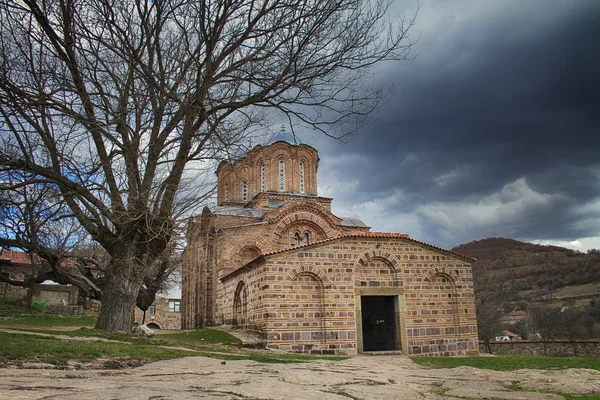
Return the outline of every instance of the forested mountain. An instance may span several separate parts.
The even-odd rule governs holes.
[[[540,245],[504,238],[488,238],[460,245],[452,250],[478,259],[473,264],[474,282],[476,291],[479,295],[493,296],[507,308],[515,307],[524,309],[525,303],[533,301],[575,302],[600,296],[600,251],[594,250],[583,253],[561,247]]]

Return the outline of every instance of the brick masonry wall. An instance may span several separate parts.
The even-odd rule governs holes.
[[[217,172],[218,180],[218,203],[231,202],[245,202],[242,197],[242,182],[247,181],[247,201],[262,190],[261,171],[261,164],[264,164],[264,192],[279,192],[279,161],[283,160],[285,164],[285,184],[284,193],[301,193],[300,182],[300,163],[304,163],[304,194],[317,195],[317,180],[318,158],[316,150],[306,145],[292,145],[285,142],[278,142],[268,146],[259,146],[249,152],[246,157],[238,160],[231,165],[222,162]]]
[[[311,242],[341,235],[343,231],[339,224],[340,219],[332,215],[321,205],[309,201],[301,203],[297,202],[287,207],[267,213],[263,219],[216,215],[205,210],[201,217],[190,223],[188,241],[182,276],[182,328],[191,329],[222,323],[222,316],[225,312],[222,308],[221,302],[217,301],[217,292],[222,289],[219,285],[218,278],[252,260],[251,254],[258,255],[290,247],[294,239],[295,232],[310,232]],[[263,220],[269,223],[250,225]],[[211,290],[215,295],[208,295]]]
[[[517,341],[499,341],[490,343],[493,354],[504,355],[544,355],[544,347],[542,342],[536,341],[519,340]],[[547,356],[575,356],[573,344],[567,340],[555,340],[547,343]],[[600,340],[582,340],[574,342],[577,349],[577,355],[591,357],[600,357]],[[480,341],[479,348],[481,353],[487,353],[484,343]]]
[[[345,238],[312,247],[302,248],[268,256],[263,266],[233,276],[225,281],[219,302],[223,304],[224,321],[233,321],[235,288],[248,285],[248,317],[254,326],[262,327],[269,346],[290,351],[353,354],[362,351],[362,321],[360,295],[383,295],[397,296],[400,328],[398,346],[408,355],[478,355],[476,322],[471,269],[467,261],[410,241],[401,239]]]

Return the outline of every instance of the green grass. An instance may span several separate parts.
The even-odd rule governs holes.
[[[93,342],[78,342],[61,340],[53,338],[29,335],[25,336],[0,332],[0,341],[2,345],[0,351],[0,361],[15,360],[34,362],[44,362],[54,364],[62,364],[68,361],[88,362],[97,358],[116,357],[127,357],[137,360],[150,360],[155,361],[183,357],[197,354],[180,350],[166,349],[141,343],[115,343]]]
[[[129,357],[133,359],[154,361],[189,356],[203,356],[226,360],[250,360],[263,363],[294,363],[309,362],[319,358],[334,361],[346,359],[348,357],[315,356],[296,354],[275,353],[256,351],[241,348],[239,340],[225,332],[208,329],[164,335],[157,335],[149,340],[141,340],[132,335],[105,332],[87,328],[71,331],[53,331],[46,326],[21,328],[30,332],[54,334],[75,337],[99,337],[127,343],[85,342],[69,341],[40,336],[0,333],[0,361],[6,360],[36,361],[60,364],[70,360],[84,362],[97,358],[118,357]],[[159,346],[181,347],[196,350],[190,351],[164,348]]]
[[[185,332],[163,335],[157,335],[153,338],[160,339],[173,346],[180,346],[194,348],[200,348],[206,345],[213,344],[219,344],[235,346],[240,345],[240,341],[236,338],[224,332],[210,329],[204,329],[202,330],[198,330],[191,332]]]
[[[417,364],[434,368],[453,368],[463,366],[469,366],[477,368],[494,370],[499,371],[509,371],[521,369],[535,369],[558,370],[570,368],[584,368],[598,370],[600,371],[600,358],[584,357],[555,357],[533,356],[498,356],[496,357],[468,357],[462,358],[414,357],[411,359]]]
[[[29,311],[18,311],[0,310],[0,317],[7,317],[10,319],[0,320],[0,327],[11,325],[41,327],[61,327],[94,326],[97,318],[96,316],[83,316],[79,317],[75,316],[66,316],[47,314]]]
[[[36,361],[60,364],[70,360],[84,362],[97,358],[128,357],[139,360],[161,360],[187,356],[204,356],[227,360],[249,360],[265,363],[290,363],[309,362],[316,359],[325,359],[333,361],[346,359],[348,357],[315,356],[251,350],[242,348],[238,339],[222,331],[208,329],[170,334],[156,335],[151,339],[140,339],[131,334],[111,333],[93,329],[96,322],[96,316],[79,317],[54,315],[28,311],[15,306],[9,301],[0,304],[0,317],[8,317],[8,320],[0,320],[0,327],[31,332],[77,337],[98,337],[126,343],[110,343],[94,341],[72,341],[34,335],[11,334],[0,332],[0,362],[4,360]],[[180,347],[195,350],[189,351],[174,349],[166,349],[160,346]],[[53,330],[53,328],[82,327],[76,330]]]

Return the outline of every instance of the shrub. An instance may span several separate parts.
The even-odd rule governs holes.
[[[45,310],[49,307],[49,302],[42,300],[39,300],[32,302],[31,306],[33,310],[40,312],[44,311]]]

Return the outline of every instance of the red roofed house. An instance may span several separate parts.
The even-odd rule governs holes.
[[[516,324],[524,320],[528,317],[528,314],[524,311],[513,311],[507,314],[506,314],[501,318],[501,322],[506,323],[504,324],[512,325]]]
[[[182,279],[182,328],[189,329],[212,325],[227,324],[255,330],[263,334],[269,347],[298,352],[333,354],[353,354],[371,351],[401,351],[405,354],[438,356],[478,354],[478,344],[471,264],[471,258],[412,239],[407,234],[372,232],[360,219],[339,217],[331,212],[331,198],[317,196],[318,153],[313,147],[297,144],[281,133],[270,144],[256,147],[232,164],[224,162],[218,166],[218,207],[204,209],[201,215],[191,219],[188,232],[188,244]]]
[[[3,274],[10,279],[16,281],[23,281],[25,276],[31,274],[31,260],[29,255],[23,252],[10,251],[6,250],[0,250],[0,274]],[[0,282],[0,296],[5,297],[24,298],[28,291],[22,287],[9,285],[8,283]]]

